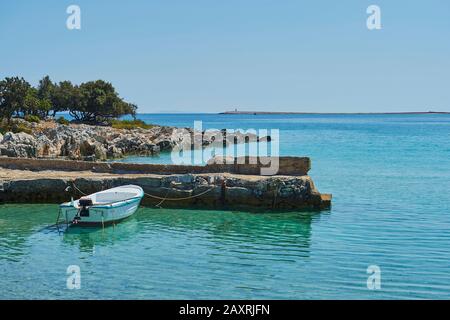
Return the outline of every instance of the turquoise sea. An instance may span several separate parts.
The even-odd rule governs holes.
[[[146,114],[138,116],[150,123],[192,127],[194,120],[202,120],[204,128],[280,129],[280,155],[308,156],[312,158],[311,174],[319,191],[333,194],[333,205],[330,211],[263,214],[242,212],[180,210],[141,208],[133,218],[107,229],[72,229],[64,233],[48,226],[54,223],[57,213],[57,204],[39,205],[0,204],[0,299],[232,299],[383,299],[450,298],[450,116],[433,114],[415,115],[224,115],[202,114]],[[81,289],[66,289],[68,265],[79,265],[81,273]],[[381,269],[381,289],[371,291],[367,286],[367,267],[376,265]],[[170,155],[163,154],[156,158],[131,158],[126,161],[170,163]]]

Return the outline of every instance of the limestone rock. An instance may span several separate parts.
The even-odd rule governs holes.
[[[45,157],[52,158],[63,157],[74,160],[104,160],[114,158],[120,158],[131,154],[145,156],[154,155],[162,151],[170,151],[177,147],[184,148],[199,147],[199,148],[218,143],[222,145],[226,138],[223,130],[199,132],[189,128],[178,128],[163,126],[155,126],[150,129],[137,128],[133,129],[119,129],[103,126],[94,126],[82,124],[76,124],[64,125],[53,122],[44,122],[31,124],[19,118],[17,121],[31,130],[33,134],[8,132],[4,135],[0,135],[0,154],[12,157]],[[238,132],[237,136],[241,139],[244,135]]]
[[[35,156],[38,157],[49,157],[53,158],[58,156],[59,155],[59,151],[57,147],[55,145],[47,136],[43,135],[40,135],[36,140],[36,152]]]
[[[7,132],[4,136],[0,145],[0,155],[11,157],[35,157],[36,153],[36,140],[33,136],[23,132],[17,133]]]

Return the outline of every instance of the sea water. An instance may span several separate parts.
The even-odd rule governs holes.
[[[194,120],[202,120],[204,128],[229,129],[280,129],[280,155],[309,156],[312,160],[311,176],[320,192],[333,194],[332,209],[323,212],[257,213],[226,211],[175,210],[141,207],[133,217],[105,230],[73,228],[65,232],[49,226],[55,222],[58,204],[38,205],[0,204],[0,298],[113,299],[216,299],[241,298],[294,299],[365,298],[369,299],[450,298],[450,115],[271,115],[145,114],[138,117],[150,123],[192,128]],[[71,289],[67,282],[73,275],[66,270],[73,265],[80,267],[80,289]],[[171,155],[164,153],[159,157],[126,159],[125,161],[156,163],[170,163]],[[377,286],[372,285],[373,276],[377,276]]]

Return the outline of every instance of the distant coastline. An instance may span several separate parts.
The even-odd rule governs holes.
[[[450,112],[440,111],[413,112],[328,112],[330,113],[322,112],[280,112],[258,111],[226,111],[218,114],[229,115],[229,114],[242,115],[287,115],[291,114],[306,115],[393,115],[422,114],[450,114]]]

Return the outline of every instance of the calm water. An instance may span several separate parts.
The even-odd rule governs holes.
[[[55,222],[57,205],[0,205],[0,298],[193,298],[284,298],[288,299],[365,298],[450,298],[450,116],[444,115],[303,116],[141,115],[148,122],[180,126],[192,126],[194,120],[203,120],[204,128],[281,129],[280,154],[285,155],[307,155],[312,158],[313,168],[310,173],[320,191],[333,193],[333,208],[329,211],[317,213],[255,214],[243,212],[176,210],[141,208],[134,217],[116,226],[102,230],[73,229],[64,233],[45,227]],[[66,268],[70,265],[79,265],[81,269],[81,290],[66,290]],[[367,290],[368,265],[378,265],[381,269],[381,290]],[[170,155],[164,154],[158,158],[136,158],[132,161],[151,162],[170,162]]]

